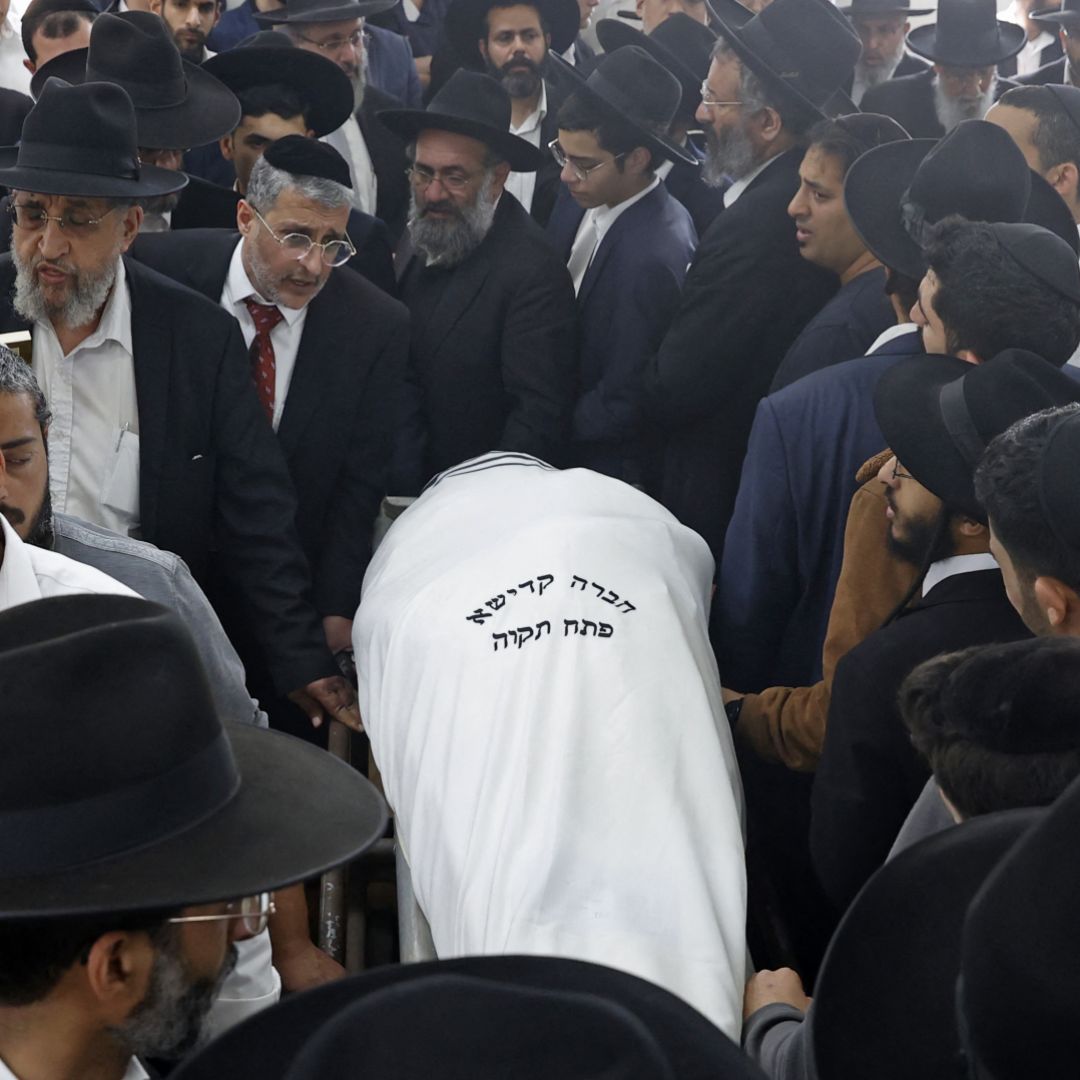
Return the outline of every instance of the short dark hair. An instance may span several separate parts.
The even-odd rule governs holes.
[[[32,63],[37,63],[37,55],[32,39],[39,30],[45,38],[51,40],[61,39],[72,35],[78,31],[80,22],[92,23],[96,17],[95,13],[80,10],[55,11],[39,16],[23,16],[21,27],[21,34],[24,50]]]
[[[162,945],[173,929],[165,920],[176,913],[176,909],[67,918],[0,920],[0,1006],[15,1007],[30,1005],[47,997],[68,969],[78,962],[85,963],[93,943],[104,934],[117,931],[148,932],[156,945]]]
[[[1047,86],[1022,86],[1010,90],[999,99],[999,104],[1024,110],[1033,114],[1038,122],[1033,135],[1033,143],[1038,154],[1040,170],[1044,172],[1062,163],[1073,163],[1080,169],[1080,129],[1071,118],[1055,94]]]
[[[1080,773],[1080,641],[1065,636],[975,647],[939,656],[921,664],[902,682],[899,707],[915,746],[929,764],[940,788],[964,819],[1007,809],[1050,805]]]
[[[270,114],[276,115],[286,119],[301,116],[306,127],[309,127],[308,116],[310,105],[295,88],[278,83],[247,87],[235,93],[241,107],[241,117],[249,116],[255,118]]]
[[[946,330],[947,346],[952,355],[966,349],[986,361],[1007,348],[1022,348],[1035,353],[1058,367],[1065,365],[1080,342],[1080,306],[1038,280],[999,244],[987,222],[969,222],[953,214],[930,226],[923,255],[939,282],[932,304]]]
[[[1072,589],[1080,591],[1080,552],[1061,540],[1048,521],[1040,496],[1039,473],[1051,432],[1062,418],[1080,411],[1080,404],[1071,404],[1041,411],[1020,420],[990,442],[975,473],[975,495],[985,510],[995,537],[1005,549],[1018,574],[1030,582],[1040,576],[1053,577]]]
[[[546,35],[550,35],[550,29],[542,7],[531,0],[498,0],[488,7],[484,13],[480,25],[486,31],[485,36],[490,32],[490,24],[487,17],[493,10],[519,6],[533,7],[537,14],[541,30]]]
[[[889,117],[869,113],[865,114],[857,113],[820,121],[810,128],[807,138],[808,145],[838,160],[841,166],[841,177],[845,177],[848,171],[858,157],[869,150],[886,143],[903,139],[907,133]]]
[[[919,297],[919,288],[920,282],[890,267],[886,267],[886,278],[884,291],[887,296],[895,296],[902,307],[909,312],[915,305]]]
[[[575,91],[565,100],[558,113],[557,124],[558,128],[569,131],[591,131],[601,147],[616,156],[628,153],[638,147],[646,147],[639,130],[610,110],[604,109],[596,105],[584,94]],[[615,168],[622,172],[624,165],[623,159],[615,161]],[[653,160],[650,164],[650,171],[659,163]],[[662,129],[658,129],[657,134],[663,134]]]

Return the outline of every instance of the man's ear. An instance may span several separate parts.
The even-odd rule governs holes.
[[[1075,630],[1080,623],[1080,598],[1074,590],[1056,578],[1049,576],[1040,576],[1035,579],[1033,591],[1037,603],[1047,622],[1055,632],[1064,634]]]
[[[1078,192],[1078,181],[1080,181],[1080,171],[1074,162],[1064,162],[1055,167],[1047,178],[1054,188],[1071,207],[1076,200]]]
[[[499,162],[495,167],[491,187],[492,193],[497,196],[501,194],[510,171],[509,163],[505,162]]]
[[[249,236],[255,226],[256,220],[253,208],[249,202],[245,199],[241,199],[237,205],[237,230],[245,237]]]
[[[146,932],[113,931],[100,936],[88,949],[84,965],[86,985],[104,1025],[113,1026],[123,1021],[144,998],[148,988],[156,951]]]
[[[967,538],[982,538],[988,545],[989,539],[989,527],[976,519],[963,515],[958,515],[957,522],[957,528],[961,535]]]
[[[163,8],[163,0],[150,0],[150,11],[155,14],[161,16]]]
[[[767,106],[761,110],[758,130],[762,141],[769,144],[781,135],[783,128],[783,121],[779,112],[771,106]]]
[[[477,39],[477,44],[481,55],[486,62],[489,59],[487,42],[486,38]]]
[[[644,147],[636,147],[629,152],[624,160],[624,168],[628,168],[633,174],[639,175],[656,167],[660,163],[654,160],[652,152]]]
[[[127,252],[133,242],[137,238],[144,214],[142,207],[137,205],[133,205],[125,211],[122,221],[121,253]]]
[[[233,161],[233,133],[219,137],[219,149],[222,156],[225,160]]]

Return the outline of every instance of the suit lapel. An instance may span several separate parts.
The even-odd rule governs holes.
[[[630,235],[639,230],[644,219],[657,212],[658,205],[663,198],[668,195],[661,182],[655,189],[637,203],[624,211],[616,220],[607,232],[600,244],[584,276],[578,295],[579,307],[587,302],[589,294],[621,241],[624,235]]]

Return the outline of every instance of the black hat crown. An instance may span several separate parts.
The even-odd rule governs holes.
[[[633,124],[664,133],[674,118],[681,99],[681,88],[677,79],[641,48],[629,46],[604,56],[586,81],[586,85],[593,95]]]
[[[427,112],[485,125],[500,131],[509,131],[512,107],[508,93],[497,81],[486,75],[460,68],[439,90],[432,98],[426,108]]]
[[[907,43],[914,52],[934,61],[953,66],[984,67],[999,63],[1018,52],[1027,40],[1023,27],[997,20],[995,0],[940,0],[935,23],[917,27],[908,34]]]
[[[136,108],[163,108],[181,104],[187,98],[187,86],[182,59],[162,18],[149,12],[134,11],[121,16],[104,13],[95,21],[86,62],[86,82],[114,82],[124,87]]]

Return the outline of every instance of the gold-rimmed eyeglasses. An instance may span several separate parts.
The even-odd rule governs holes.
[[[233,901],[226,904],[226,911],[222,914],[182,916],[167,918],[168,923],[174,924],[237,920],[242,920],[245,931],[252,935],[258,934],[266,929],[270,916],[276,913],[273,892],[265,892]]]
[[[120,206],[113,206],[97,218],[88,217],[84,211],[76,210],[69,210],[58,216],[49,215],[43,207],[32,204],[10,202],[7,209],[17,227],[29,231],[38,231],[44,228],[50,221],[56,223],[61,230],[72,235],[83,236],[94,232],[106,217],[118,210]]]
[[[302,260],[315,248],[320,249],[321,257],[324,264],[331,267],[341,266],[356,254],[356,249],[349,238],[318,243],[302,233],[290,233],[280,237],[267,222],[253,205],[252,211],[274,240],[297,260]]]
[[[708,108],[733,107],[744,105],[742,101],[726,101],[716,100],[713,96],[713,92],[706,82],[703,82],[700,88],[700,92],[701,104]]]

